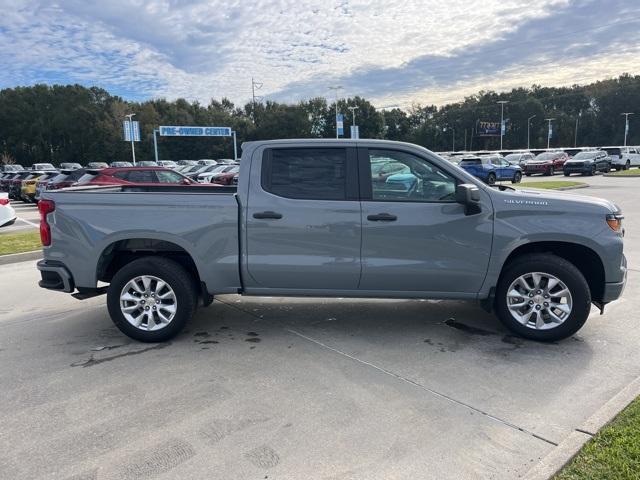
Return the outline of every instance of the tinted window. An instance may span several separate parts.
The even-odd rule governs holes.
[[[86,173],[82,175],[77,181],[78,184],[84,184],[89,182],[97,176],[97,174],[90,173]]]
[[[610,155],[615,155],[620,156],[621,154],[621,149],[619,148],[605,148],[607,149],[603,149]]]
[[[482,163],[481,159],[463,159],[459,164],[460,166],[471,165],[479,165]]]
[[[592,159],[599,155],[599,153],[597,152],[581,152],[577,154],[573,157],[573,158],[577,160],[584,159]]]
[[[126,178],[127,181],[135,183],[156,183],[157,179],[154,171],[150,170],[138,170],[134,171],[125,172],[129,175]]]
[[[300,199],[335,200],[346,200],[346,148],[310,148],[308,149],[275,149],[266,151],[263,166],[262,186],[267,191],[279,196]]]
[[[381,160],[389,164],[401,164],[405,167],[396,173],[391,173],[382,177],[372,172],[372,200],[377,201],[435,202],[455,201],[456,180],[448,174],[426,160],[406,152],[378,150],[369,149],[370,164],[379,163]]]
[[[182,183],[185,178],[181,175],[175,172],[171,171],[165,171],[159,170],[155,172],[160,183]]]

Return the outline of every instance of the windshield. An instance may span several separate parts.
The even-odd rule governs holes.
[[[535,160],[539,161],[543,161],[552,160],[557,157],[558,153],[546,152],[540,154],[535,157]]]
[[[506,156],[505,155],[505,160],[510,161],[508,162],[518,161],[520,160],[521,154],[510,154]]]
[[[578,152],[573,158],[574,160],[587,159],[591,159],[595,158],[598,154],[598,152]]]

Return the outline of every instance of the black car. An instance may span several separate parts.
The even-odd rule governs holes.
[[[607,152],[599,150],[594,150],[592,151],[583,151],[578,153],[572,158],[568,160],[564,163],[563,170],[565,176],[569,176],[573,173],[579,173],[583,175],[594,175],[598,172],[608,173],[611,169],[611,160]]]

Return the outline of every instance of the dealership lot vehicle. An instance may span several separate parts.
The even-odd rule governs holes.
[[[557,151],[555,152],[545,152],[537,154],[535,158],[526,162],[523,168],[525,175],[529,176],[535,174],[542,174],[548,176],[552,176],[557,172],[561,172],[564,164],[569,157],[564,151]]]
[[[160,166],[159,164],[154,161],[138,161],[136,164],[136,166],[143,167],[156,167]]]
[[[203,183],[211,183],[215,181],[214,179],[218,178],[218,176],[232,171],[236,174],[239,170],[236,165],[225,165],[218,165],[209,167],[208,171],[206,171],[199,173],[195,176],[198,182]]]
[[[93,185],[97,186],[116,185],[151,185],[160,183],[190,185],[198,185],[183,175],[170,169],[159,167],[135,167],[117,168],[108,168],[97,170],[86,170],[82,176],[72,185],[77,186],[82,186]]]
[[[80,163],[70,162],[64,162],[60,164],[60,169],[63,170],[74,170],[83,168],[81,164]]]
[[[632,167],[640,167],[640,150],[636,147],[602,147],[603,150],[607,152],[611,160],[612,166],[617,170],[626,170]]]
[[[0,164],[0,172],[4,173],[11,172],[16,172],[24,170],[23,166],[18,164]]]
[[[175,162],[171,160],[159,160],[157,163],[158,165],[163,167],[168,168],[174,169],[178,167],[178,164]]]
[[[124,161],[115,161],[117,162],[112,162],[109,166],[113,168],[132,167],[134,166],[132,162]]]
[[[20,196],[23,201],[32,203],[36,201],[37,185],[40,182],[44,182],[48,179],[58,176],[59,172],[55,170],[50,172],[44,172],[41,174],[37,174],[30,177],[22,181],[21,188],[21,194]]]
[[[529,161],[533,160],[535,156],[533,153],[527,152],[518,152],[514,153],[507,154],[504,158],[511,164],[520,166],[522,168]]]
[[[110,166],[105,162],[90,162],[86,164],[86,169],[98,169],[107,168]]]
[[[513,183],[519,183],[522,178],[522,169],[517,165],[513,165],[504,158],[498,155],[488,155],[479,157],[463,157],[459,164],[460,167],[474,176],[480,179],[487,184],[492,185],[497,181],[509,180]]]
[[[606,151],[596,150],[591,151],[585,151],[578,153],[573,157],[569,159],[564,163],[563,170],[565,176],[569,176],[573,173],[579,173],[583,175],[594,175],[598,172],[608,173],[611,169],[611,160]]]
[[[16,200],[20,200],[22,181],[32,177],[38,173],[31,170],[27,170],[19,173],[9,179],[6,185],[10,200],[11,199]]]
[[[516,334],[536,340],[557,340],[573,334],[585,324],[592,302],[601,308],[621,295],[626,281],[621,212],[613,203],[593,198],[491,187],[421,147],[386,141],[289,141],[248,142],[244,146],[238,187],[146,187],[47,192],[39,203],[45,259],[38,264],[44,288],[69,292],[77,290],[85,297],[103,293],[97,282],[109,282],[107,301],[112,320],[125,334],[142,341],[164,341],[178,334],[193,314],[199,301],[210,304],[213,295],[238,292],[248,295],[479,299],[487,309],[494,308],[502,322]],[[403,164],[417,180],[413,189],[380,181],[372,167],[382,163]],[[130,207],[145,210],[145,204],[154,214],[140,214],[132,224]],[[86,229],[95,233],[90,237],[76,238],[70,227]]]
[[[32,165],[31,170],[38,171],[52,170],[56,170],[56,166],[55,168],[51,163],[36,163]]]
[[[8,196],[7,192],[0,192],[0,227],[2,227],[13,224],[16,219],[16,215],[15,211],[11,205]]]

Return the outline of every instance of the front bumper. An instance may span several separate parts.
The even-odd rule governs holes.
[[[623,256],[622,263],[620,267],[622,274],[622,281],[618,282],[609,282],[605,283],[603,293],[602,303],[605,304],[613,301],[619,298],[622,294],[625,288],[627,280],[627,264],[626,257]]]
[[[565,165],[563,169],[564,173],[589,173],[592,169],[592,165],[594,164],[571,165],[565,164]]]
[[[74,279],[68,269],[61,263],[44,259],[38,262],[37,267],[41,274],[41,280],[37,283],[41,287],[47,289],[69,293],[72,293],[75,289]]]
[[[551,165],[545,164],[536,165],[535,163],[534,165],[528,164],[530,165],[525,165],[524,169],[524,173],[527,174],[532,174],[545,173],[549,171],[550,171]]]

